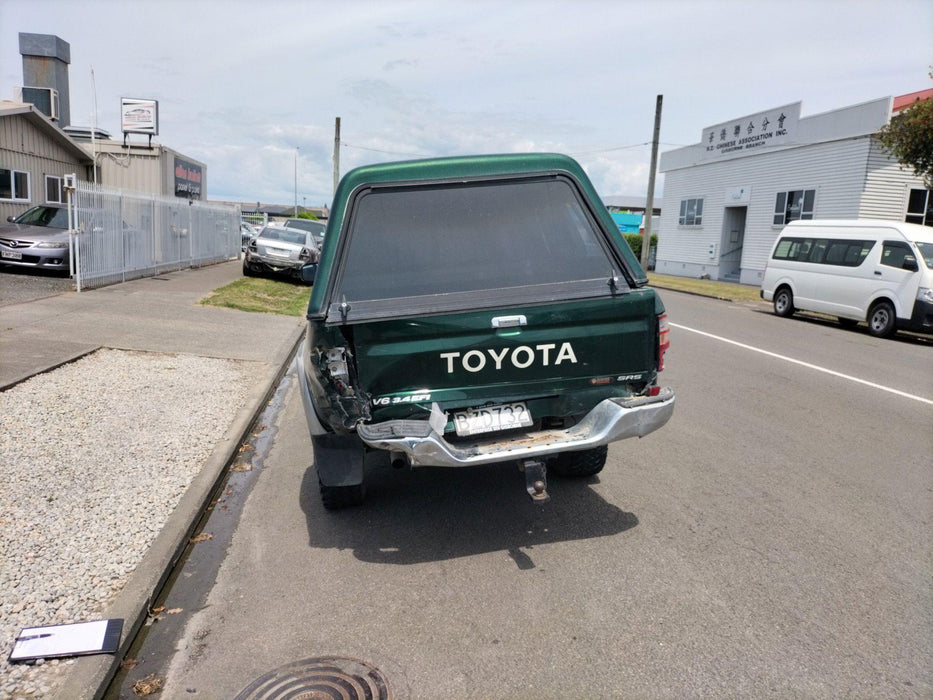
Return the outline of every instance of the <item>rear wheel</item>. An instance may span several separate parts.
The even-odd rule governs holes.
[[[243,266],[243,272],[244,276],[252,277],[257,275],[253,270],[248,261],[244,259]]]
[[[597,474],[604,468],[608,452],[608,445],[581,451],[560,453],[551,466],[552,470],[560,476],[571,477],[585,477]]]
[[[361,484],[349,486],[326,486],[320,483],[320,490],[322,502],[325,509],[330,510],[336,510],[356,506],[361,504],[365,497],[365,486]]]
[[[892,304],[887,301],[880,301],[872,307],[867,318],[868,324],[869,332],[876,337],[890,337],[895,331],[896,319],[895,310]]]
[[[793,297],[792,293],[788,287],[782,287],[776,292],[773,300],[774,312],[777,316],[788,317],[792,316],[794,312]]]

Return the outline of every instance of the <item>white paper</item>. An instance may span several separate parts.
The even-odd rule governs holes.
[[[109,621],[105,620],[74,624],[31,628],[26,628],[22,630],[15,644],[10,660],[39,657],[84,654],[101,651],[104,645],[104,640]]]

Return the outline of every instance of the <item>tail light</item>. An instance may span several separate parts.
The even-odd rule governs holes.
[[[299,255],[299,260],[310,260],[311,256],[311,251],[307,248],[302,248]]]
[[[658,348],[658,372],[664,370],[664,355],[670,346],[670,330],[666,314],[662,314],[658,316],[658,337],[659,341]]]

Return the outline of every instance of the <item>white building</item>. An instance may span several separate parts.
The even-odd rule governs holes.
[[[933,98],[933,90],[897,98],[888,97],[821,114],[800,117],[801,103],[789,104],[703,128],[701,143],[661,153],[660,171],[665,173],[664,200],[660,221],[656,271],[663,274],[730,280],[758,286],[772,245],[783,226],[792,219],[829,218],[860,218],[908,220],[933,226],[933,195],[911,171],[900,166],[883,151],[875,134],[890,120],[893,111],[908,106],[916,99]]]

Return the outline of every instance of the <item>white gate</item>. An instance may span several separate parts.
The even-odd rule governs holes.
[[[214,263],[237,257],[240,251],[240,212],[238,207],[206,204],[199,201],[149,195],[109,189],[86,182],[76,181],[73,189],[68,189],[68,201],[73,269],[77,290],[121,282],[133,278],[156,275],[162,272]]]

